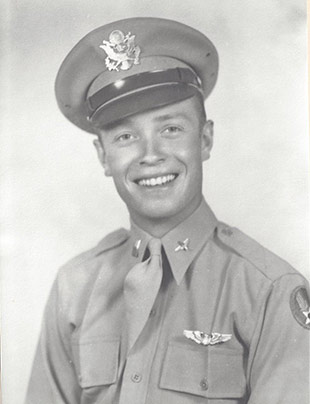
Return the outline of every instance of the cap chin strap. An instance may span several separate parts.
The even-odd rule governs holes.
[[[89,111],[88,120],[92,121],[96,114],[100,111],[100,112],[111,103],[117,100],[125,97],[148,89],[171,86],[181,85],[180,88],[184,87],[184,85],[190,86],[202,93],[201,79],[190,69],[186,68],[171,68],[173,69],[150,71],[152,72],[145,72],[124,78],[113,83],[101,89],[92,95],[87,99],[87,103]]]

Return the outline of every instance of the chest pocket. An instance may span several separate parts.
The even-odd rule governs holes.
[[[214,399],[218,398],[227,399],[241,398],[245,395],[246,389],[246,384],[243,366],[243,356],[241,352],[219,346],[191,346],[171,342],[168,348],[164,362],[162,375],[160,381],[160,388],[187,393],[207,398]]]
[[[76,343],[73,343],[73,356],[78,375],[79,383],[82,388],[88,388],[103,385],[109,385],[114,384],[117,380],[119,359],[120,339],[117,337],[96,337]]]

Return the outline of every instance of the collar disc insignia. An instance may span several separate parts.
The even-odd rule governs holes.
[[[293,291],[291,295],[290,301],[290,305],[292,313],[297,322],[303,327],[310,330],[310,302],[309,295],[305,286],[297,286]]]
[[[137,239],[132,249],[132,256],[136,258],[139,256],[139,251],[141,244],[142,240],[140,238],[138,241]]]
[[[140,56],[141,50],[139,46],[135,45],[135,35],[133,35],[129,32],[125,35],[121,30],[115,30],[110,33],[109,37],[109,41],[103,40],[102,44],[99,47],[104,50],[107,55],[105,59],[105,64],[109,71],[113,71],[128,70],[135,64],[140,64]]]

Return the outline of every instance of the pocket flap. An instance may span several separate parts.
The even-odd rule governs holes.
[[[162,375],[160,381],[160,388],[165,389],[192,394],[207,398],[240,398],[244,396],[246,388],[246,384],[243,367],[243,358],[242,353],[231,349],[215,347],[215,346],[206,347],[200,346],[191,347],[184,345],[174,343],[170,343],[168,347],[163,367]]]
[[[77,353],[78,355],[79,381],[82,388],[85,388],[102,385],[109,385],[115,383],[117,379],[119,356],[119,350],[120,342],[119,338],[106,338],[102,337],[100,338],[96,338],[85,341],[81,341],[78,345]]]

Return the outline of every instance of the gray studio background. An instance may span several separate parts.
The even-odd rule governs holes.
[[[54,80],[60,63],[75,43],[90,30],[114,20],[134,16],[154,16],[175,19],[195,27],[208,35],[217,47],[220,57],[220,70],[218,84],[206,104],[208,116],[215,121],[215,144],[211,159],[205,165],[204,191],[210,205],[221,220],[238,227],[306,274],[308,269],[308,210],[307,187],[308,165],[306,58],[306,2],[299,0],[221,0],[154,0],[150,1],[108,0],[12,1],[2,5],[1,15],[4,39],[0,106],[4,119],[1,124],[1,228],[3,328],[4,404],[22,403],[38,336],[44,305],[58,268],[71,257],[95,245],[105,234],[118,227],[129,225],[126,209],[114,190],[112,180],[105,178],[92,145],[92,136],[82,132],[67,121],[57,109],[53,91]]]

